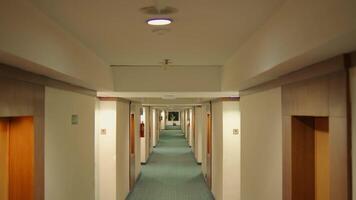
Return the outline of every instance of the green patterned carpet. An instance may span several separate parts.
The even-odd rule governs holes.
[[[184,138],[184,137],[180,130],[166,130],[161,134],[159,145],[154,150],[147,164],[142,166],[142,175],[136,184],[132,193],[128,196],[127,200],[211,200],[213,198],[205,182],[199,165],[196,164],[194,157]]]

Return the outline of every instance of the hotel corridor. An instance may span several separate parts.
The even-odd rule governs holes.
[[[180,130],[164,130],[161,134],[159,143],[154,150],[147,164],[142,166],[142,174],[135,186],[132,192],[127,199],[132,200],[208,200],[213,198],[205,182],[199,165],[196,164],[194,157],[183,135]]]
[[[119,0],[99,1],[77,0],[0,0],[0,200],[356,200],[356,0],[220,0],[181,1],[177,0],[143,0],[135,1]]]

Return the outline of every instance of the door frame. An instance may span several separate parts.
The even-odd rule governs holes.
[[[136,180],[135,173],[135,166],[136,162],[135,161],[136,157],[135,146],[135,114],[131,112],[131,104],[130,102],[129,115],[129,188],[131,192],[133,188]]]
[[[210,104],[210,111],[207,115],[207,132],[206,130],[207,138],[207,149],[206,153],[207,165],[207,182],[209,189],[212,189],[212,115],[211,102]]]

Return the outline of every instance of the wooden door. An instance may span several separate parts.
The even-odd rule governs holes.
[[[8,190],[9,182],[9,132],[9,120],[7,119],[0,119],[0,200],[8,200],[8,194],[9,188]]]
[[[207,117],[207,182],[210,189],[211,189],[212,183],[212,119],[211,114],[208,114]]]
[[[315,200],[329,200],[330,198],[330,151],[329,126],[328,117],[316,117],[315,120],[315,191]]]
[[[315,194],[314,185],[315,187],[315,178],[314,147],[314,122],[313,118],[307,117],[293,117],[292,120],[292,184],[292,200],[314,200]]]
[[[34,200],[34,136],[33,117],[17,117],[15,118],[0,119],[0,197],[1,200]]]
[[[129,180],[130,190],[132,190],[135,183],[135,178],[136,180],[135,173],[135,116],[134,114],[130,114],[130,119],[129,124],[130,122],[129,129],[129,168]]]
[[[292,200],[330,200],[330,173],[329,164],[330,160],[329,147],[329,132],[328,117],[316,117],[294,116],[292,119]]]

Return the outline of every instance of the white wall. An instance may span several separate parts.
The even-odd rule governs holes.
[[[246,200],[282,200],[282,116],[281,93],[281,87],[241,97],[240,103],[241,115],[241,199]]]
[[[129,104],[122,102],[117,102],[117,126],[116,147],[116,151],[117,157],[116,162],[117,171],[116,169],[117,185],[117,200],[124,200],[129,192],[129,135]]]
[[[223,198],[223,153],[222,155],[223,149],[223,103],[221,102],[215,102],[213,103],[212,104],[212,192],[216,200],[222,200]]]
[[[170,67],[166,70],[160,67],[152,67],[146,66],[144,67],[121,67],[113,68],[114,78],[114,86],[116,91],[159,91],[168,92],[179,91],[183,92],[190,91],[220,91],[221,67],[196,67],[192,66],[184,67]]]
[[[352,109],[352,146],[355,147],[356,147],[356,67],[354,67],[350,69],[350,84],[351,88],[350,89],[351,93]],[[356,148],[352,148],[352,166],[353,178],[352,176],[353,182],[353,199],[356,200],[356,174],[355,176],[356,170]]]
[[[233,129],[241,129],[240,122],[240,113],[239,102],[235,101],[227,101],[223,103],[223,161],[223,200],[240,200],[240,158],[241,148],[240,144],[241,140],[241,134],[235,135],[233,133]]]
[[[104,89],[109,90],[113,88],[112,76],[110,67],[106,64],[92,52],[85,47],[77,40],[61,28],[54,22],[31,4],[31,2],[24,0],[4,0],[0,2],[0,31],[1,35],[0,40],[0,62],[20,67],[26,70],[46,75],[53,78],[65,81],[94,89]]]
[[[99,109],[99,113],[98,120],[99,131],[96,131],[96,156],[97,154],[96,163],[96,172],[98,173],[97,178],[96,184],[98,195],[97,193],[98,200],[106,199],[109,200],[116,200],[116,188],[117,190],[116,181],[116,133],[117,135],[116,125],[117,121],[116,116],[116,101],[100,101]],[[102,130],[105,130],[106,134],[101,133]]]
[[[356,7],[356,1],[352,0],[300,0],[296,1],[288,0],[281,7],[272,17],[243,43],[243,44],[225,64],[223,70],[222,86],[223,90],[234,90],[275,78],[281,75],[326,59],[356,49],[356,42],[355,38],[356,30],[356,13],[354,8]]]
[[[96,98],[62,90],[46,87],[45,92],[45,184],[45,199],[50,200],[95,200],[95,185],[94,155],[95,153],[94,147],[95,117],[95,106]],[[71,115],[76,113],[79,117],[79,124],[75,125],[71,124]]]

